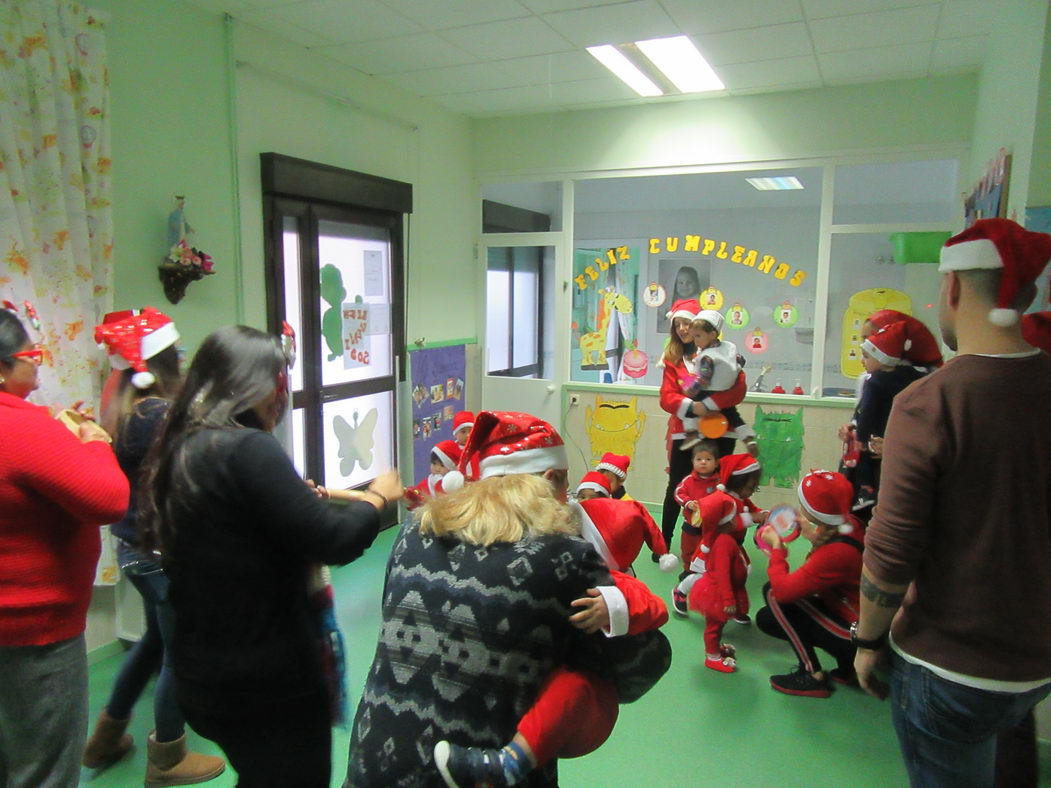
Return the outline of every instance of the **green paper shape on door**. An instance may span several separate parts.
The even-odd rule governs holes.
[[[331,306],[323,312],[321,324],[322,334],[329,349],[328,361],[333,361],[343,355],[344,351],[342,335],[342,321],[341,308],[346,296],[341,273],[337,267],[331,264],[327,264],[320,269],[320,297]]]

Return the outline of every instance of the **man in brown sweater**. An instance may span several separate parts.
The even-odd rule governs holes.
[[[1023,341],[1016,311],[1032,302],[1035,281],[1051,257],[1051,235],[1028,232],[1007,219],[982,220],[947,242],[941,253],[940,327],[946,344],[959,354],[941,369],[910,386],[896,398],[886,432],[880,502],[866,536],[860,619],[853,634],[858,648],[855,666],[863,689],[881,698],[887,693],[873,672],[890,633],[892,717],[913,786],[992,786],[997,733],[1014,725],[1051,690],[1051,461],[1051,357]]]

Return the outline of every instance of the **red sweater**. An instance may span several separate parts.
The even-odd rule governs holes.
[[[744,551],[730,533],[718,533],[706,561],[707,571],[691,590],[689,600],[690,607],[696,610],[709,619],[725,622],[728,618],[723,608],[733,605],[737,607],[737,615],[747,614],[749,602],[745,585],[748,573]]]
[[[685,395],[684,390],[687,380],[693,377],[682,361],[674,365],[664,361],[663,374],[659,397],[660,407],[670,414],[667,436],[669,440],[677,440],[685,437],[682,419],[694,401]],[[710,410],[718,410],[736,405],[743,401],[747,386],[745,375],[741,372],[732,388],[725,391],[714,392],[702,402]]]
[[[78,636],[84,632],[96,564],[100,551],[98,526],[119,520],[127,509],[130,488],[110,446],[103,442],[83,443],[45,409],[0,391],[0,646],[45,645]]]
[[[849,543],[838,541],[824,544],[811,551],[800,568],[791,573],[787,562],[788,550],[784,547],[771,552],[768,573],[773,596],[779,603],[791,603],[814,595],[820,600],[825,609],[847,624],[857,621],[859,608],[859,587],[862,562],[862,552]],[[856,526],[850,537],[863,542],[863,534],[861,526]]]

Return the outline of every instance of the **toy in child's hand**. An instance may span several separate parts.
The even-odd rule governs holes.
[[[855,436],[856,432],[852,429],[848,431],[846,439],[844,441],[844,445],[841,462],[845,468],[855,468],[861,456],[861,445]]]
[[[55,417],[59,421],[69,429],[75,435],[79,435],[80,425],[89,419],[84,414],[75,408],[67,408],[58,412]]]
[[[699,425],[699,430],[706,438],[715,439],[722,437],[729,429],[729,423],[727,418],[719,411],[713,411],[700,418]]]
[[[769,555],[773,549],[762,536],[768,529],[772,529],[779,537],[783,544],[794,541],[800,534],[797,512],[790,506],[782,504],[773,508],[770,512],[764,524],[755,530],[754,541],[760,550]]]

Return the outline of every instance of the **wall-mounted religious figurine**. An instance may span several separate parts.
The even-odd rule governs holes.
[[[642,296],[643,303],[648,307],[655,308],[662,306],[667,301],[667,293],[664,287],[656,282],[651,282],[644,290]]]
[[[646,420],[646,414],[639,410],[636,396],[626,400],[607,399],[600,395],[596,395],[593,410],[591,406],[585,406],[585,429],[588,435],[593,463],[598,462],[599,458],[606,452],[633,457],[636,444],[643,431]]]
[[[912,315],[911,298],[904,293],[896,290],[881,288],[873,288],[854,293],[850,298],[843,317],[840,362],[842,374],[849,378],[856,378],[864,372],[860,348],[862,327],[866,319],[875,312],[884,309],[891,309]]]
[[[773,310],[773,319],[776,325],[783,328],[789,328],[795,325],[799,318],[799,311],[792,303],[787,300]]]
[[[188,239],[195,232],[186,220],[184,210],[185,196],[175,194],[176,206],[169,216],[167,226],[168,254],[158,267],[159,277],[163,284],[165,295],[171,303],[175,304],[182,300],[189,283],[215,273],[212,258],[200,249],[191,246]]]
[[[803,409],[799,408],[794,411],[778,412],[765,412],[761,406],[756,405],[753,427],[756,433],[762,467],[760,484],[793,489],[799,481],[802,457],[804,429],[803,420]]]
[[[769,347],[769,336],[759,328],[757,327],[746,335],[744,342],[744,347],[750,352],[754,354],[760,354],[765,352]]]
[[[748,310],[739,302],[735,302],[725,313],[726,321],[726,327],[733,329],[742,329],[746,327],[750,320],[750,315]]]
[[[708,309],[718,311],[722,309],[724,302],[724,297],[722,291],[712,285],[701,292],[699,300],[702,309]]]

